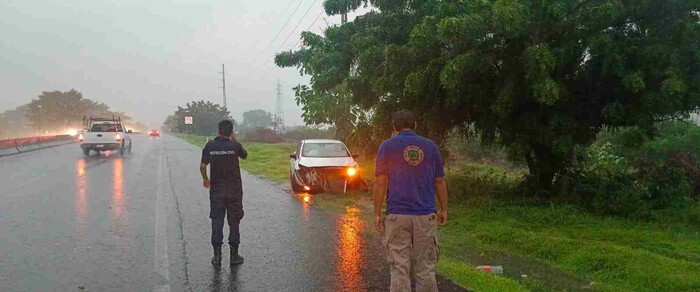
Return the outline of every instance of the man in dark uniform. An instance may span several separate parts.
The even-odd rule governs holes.
[[[224,219],[226,216],[229,227],[229,234],[228,241],[230,248],[230,264],[235,265],[243,263],[243,258],[237,253],[240,241],[239,224],[244,214],[242,204],[242,184],[239,163],[239,158],[246,159],[248,154],[241,144],[237,141],[233,132],[233,123],[229,120],[224,120],[218,123],[218,137],[206,144],[202,152],[200,170],[203,180],[203,186],[210,189],[210,217],[212,221],[212,232],[211,241],[214,251],[214,255],[211,263],[216,266],[221,265],[223,238]],[[207,167],[210,163],[211,181],[207,176]]]

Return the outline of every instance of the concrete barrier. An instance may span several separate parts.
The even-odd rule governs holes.
[[[16,148],[8,148],[4,149],[0,149],[0,157],[9,155],[16,154],[20,153],[18,149]]]
[[[73,143],[77,142],[74,137],[67,135],[60,135],[58,136],[49,136],[29,137],[16,139],[0,140],[0,156],[4,156],[27,152],[48,148]]]

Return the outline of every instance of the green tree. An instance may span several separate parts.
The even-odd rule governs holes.
[[[79,125],[88,109],[89,104],[84,100],[82,94],[73,88],[72,90],[65,92],[58,91],[44,92],[29,103],[27,115],[29,119],[34,125],[39,132],[49,131],[53,131],[70,127],[75,127]]]
[[[28,119],[27,117],[28,105],[26,104],[18,107],[17,108],[0,113],[0,139],[2,139],[31,136],[35,133],[36,129]]]
[[[250,129],[262,127],[266,128],[272,126],[273,122],[273,118],[272,114],[264,110],[260,109],[250,110],[243,113],[243,120],[241,126],[244,129]]]
[[[220,120],[227,119],[231,119],[228,110],[218,104],[213,103],[210,101],[199,100],[188,103],[183,107],[178,106],[178,108],[173,115],[167,118],[165,122],[171,130],[175,130],[179,132],[185,132],[190,131],[202,135],[214,135],[217,131],[217,125]],[[193,118],[193,124],[189,126],[185,124],[185,117],[190,116]]]
[[[352,96],[351,103],[371,116],[370,122],[376,125],[388,124],[388,114],[398,109],[409,109],[417,114],[422,132],[442,143],[450,128],[475,129],[484,143],[498,143],[526,158],[532,180],[540,189],[550,190],[553,182],[572,161],[576,147],[590,144],[602,127],[639,126],[650,130],[657,121],[684,117],[700,105],[700,24],[700,3],[696,0],[482,0],[462,1],[364,0],[377,9],[341,26],[328,27],[322,36],[307,32],[302,33],[303,45],[300,50],[279,53],[274,60],[280,66],[297,66],[301,73],[313,76],[306,90],[297,90],[297,100],[305,106],[309,96],[333,98],[336,86],[347,84]],[[339,14],[339,9],[329,9],[328,0],[326,13]],[[305,113],[321,110],[304,107]]]

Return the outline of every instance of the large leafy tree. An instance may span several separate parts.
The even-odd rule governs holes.
[[[302,33],[303,46],[300,50],[280,53],[275,60],[279,66],[295,66],[312,77],[310,87],[297,86],[297,101],[304,105],[305,114],[317,112],[335,96],[336,86],[346,84],[352,95],[351,103],[373,117],[375,123],[387,124],[387,114],[401,108],[412,110],[418,115],[422,132],[441,142],[450,128],[475,129],[484,143],[500,143],[526,159],[532,180],[545,191],[551,188],[552,182],[571,161],[577,146],[589,144],[602,127],[639,126],[651,130],[655,122],[685,116],[700,105],[700,0],[443,0],[365,0],[374,10],[344,25],[329,27],[322,36],[307,32]],[[357,6],[337,6],[348,0],[327,0],[326,13],[338,14],[340,10],[328,8]]]
[[[260,109],[256,109],[254,110],[250,110],[243,113],[243,120],[241,126],[245,129],[249,129],[263,127],[271,127],[273,123],[273,118],[272,114],[264,110]]]
[[[40,132],[59,132],[64,131],[69,128],[79,128],[83,122],[83,118],[88,116],[105,117],[118,117],[124,120],[132,119],[123,112],[113,112],[106,104],[94,101],[83,97],[82,93],[72,88],[70,91],[56,91],[44,92],[27,105],[25,114],[30,123]]]
[[[199,100],[188,103],[183,107],[178,106],[177,111],[166,119],[165,124],[169,126],[172,130],[176,130],[180,132],[190,131],[202,135],[216,135],[218,122],[223,119],[230,119],[229,111],[224,107],[223,107],[210,101]],[[193,124],[189,126],[185,124],[185,117],[190,116],[193,118]]]

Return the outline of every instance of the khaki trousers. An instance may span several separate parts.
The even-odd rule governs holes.
[[[385,224],[386,230],[383,244],[386,251],[387,260],[390,265],[391,282],[390,291],[395,292],[411,291],[411,264],[414,275],[416,292],[428,291],[433,292],[438,291],[435,275],[435,271],[439,256],[439,249],[437,237],[437,218],[436,214],[424,215],[405,215],[389,214],[386,219]]]

